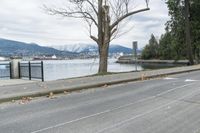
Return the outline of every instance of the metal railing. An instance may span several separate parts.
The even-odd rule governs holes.
[[[0,62],[0,79],[7,78],[11,78],[12,77],[11,66],[11,62]]]
[[[44,68],[43,61],[39,62],[31,61],[28,62],[19,62],[19,77],[22,78],[28,78],[29,80],[36,79],[41,79],[43,83],[44,79]]]

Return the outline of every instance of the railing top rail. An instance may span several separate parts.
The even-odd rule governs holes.
[[[41,62],[39,63],[30,63],[33,64],[41,64]]]
[[[0,64],[1,65],[9,65],[9,63],[3,63],[5,64],[1,63]]]
[[[40,63],[44,61],[22,61],[19,63],[29,63],[30,62],[32,64],[37,63],[38,64],[42,64]]]

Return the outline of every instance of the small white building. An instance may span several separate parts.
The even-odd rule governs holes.
[[[52,59],[57,59],[56,55],[54,55],[53,54]]]
[[[122,52],[118,55],[123,56],[125,54]]]

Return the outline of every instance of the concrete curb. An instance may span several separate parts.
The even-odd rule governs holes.
[[[23,98],[24,97],[33,97],[31,98],[45,96],[49,95],[49,93],[53,92],[55,94],[60,94],[65,92],[63,91],[70,92],[71,92],[83,90],[94,88],[101,87],[105,85],[112,85],[119,84],[127,82],[140,81],[141,79],[141,77],[139,77],[135,78],[122,80],[110,81],[98,83],[89,85],[85,85],[74,87],[62,89],[49,90],[34,92],[28,92],[23,94],[19,94],[1,97],[0,98],[0,103],[8,102],[14,100],[19,100]],[[196,71],[200,70],[200,68],[196,68],[196,69],[185,70],[174,72],[168,72],[159,74],[147,75],[144,80],[151,78],[155,78],[167,75],[172,75],[179,74],[183,73]]]

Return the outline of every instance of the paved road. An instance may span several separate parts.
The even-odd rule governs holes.
[[[200,133],[200,71],[198,72],[194,72],[172,76],[161,79],[157,79],[132,83],[128,83],[107,87],[105,86],[100,89],[93,89],[82,92],[78,92],[66,95],[60,96],[55,99],[41,98],[24,105],[16,104],[0,104],[0,132],[5,133]]]

